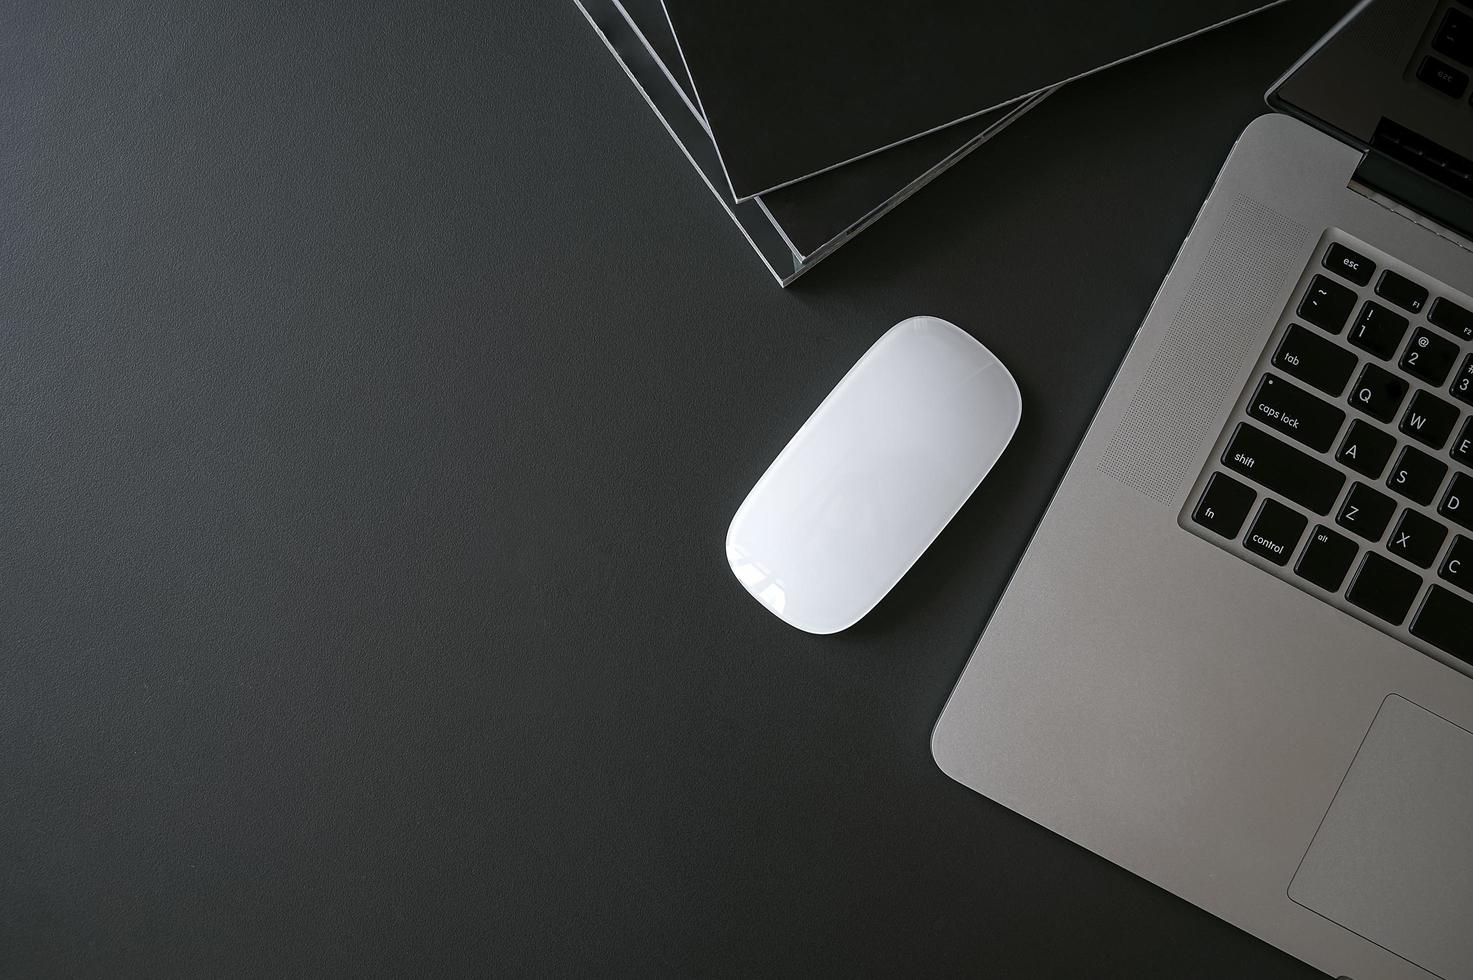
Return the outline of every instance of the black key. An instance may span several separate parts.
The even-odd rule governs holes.
[[[1387,486],[1417,503],[1425,505],[1430,504],[1449,468],[1447,464],[1409,445],[1401,453],[1387,480]]]
[[[1322,525],[1317,525],[1311,534],[1308,543],[1295,568],[1297,574],[1326,591],[1337,592],[1358,550],[1357,546],[1349,539]]]
[[[1351,603],[1395,625],[1402,623],[1422,583],[1417,574],[1371,551],[1365,555],[1346,596]]]
[[[1428,311],[1428,321],[1464,341],[1473,340],[1473,312],[1444,298],[1437,298]]]
[[[1418,79],[1449,96],[1460,97],[1468,85],[1468,75],[1435,57],[1426,56],[1417,70]]]
[[[1235,539],[1257,495],[1253,489],[1221,473],[1215,473],[1211,478],[1193,514],[1193,521],[1225,537]]]
[[[1286,373],[1332,396],[1338,397],[1344,390],[1358,360],[1353,353],[1297,324],[1290,325],[1273,358],[1273,364]]]
[[[1338,243],[1333,243],[1326,251],[1322,263],[1325,268],[1361,286],[1367,285],[1375,271],[1375,264],[1365,257]]]
[[[1364,484],[1357,482],[1351,488],[1335,519],[1340,525],[1373,542],[1379,540],[1396,509],[1396,504],[1393,499]]]
[[[1431,568],[1448,533],[1446,528],[1416,511],[1408,509],[1403,514],[1388,539],[1387,548],[1394,555],[1422,568]]]
[[[1352,423],[1336,457],[1339,462],[1372,479],[1378,479],[1396,445],[1396,437],[1360,419],[1356,419]]]
[[[1352,388],[1349,399],[1351,405],[1383,422],[1390,422],[1405,396],[1410,385],[1403,379],[1373,364],[1366,364]]]
[[[1441,650],[1466,662],[1473,663],[1473,603],[1435,584],[1429,591],[1410,626],[1410,632]]]
[[[1382,360],[1389,360],[1395,353],[1401,342],[1409,323],[1408,319],[1373,301],[1367,301],[1352,326],[1348,338],[1352,344],[1366,350]]]
[[[1247,406],[1247,414],[1267,427],[1283,433],[1321,452],[1328,452],[1346,416],[1345,412],[1296,386],[1269,373],[1262,380]]]
[[[1473,477],[1464,472],[1456,472],[1438,507],[1438,512],[1465,528],[1473,530]]]
[[[1473,353],[1470,353],[1465,359],[1461,368],[1453,380],[1450,391],[1454,397],[1468,404],[1473,404]]]
[[[1265,499],[1244,541],[1245,547],[1250,551],[1260,555],[1281,566],[1286,564],[1307,524],[1307,520],[1297,512],[1270,498]]]
[[[1337,334],[1342,330],[1355,302],[1355,293],[1347,287],[1320,275],[1314,275],[1298,308],[1299,315],[1311,323],[1331,333]]]
[[[1465,65],[1473,65],[1473,16],[1456,9],[1448,9],[1431,43],[1432,47],[1439,52]]]
[[[1399,427],[1402,432],[1435,449],[1442,449],[1457,422],[1460,413],[1456,407],[1425,391],[1418,390],[1413,396]]]
[[[1473,539],[1458,534],[1439,568],[1439,576],[1468,592],[1473,593]]]
[[[1345,482],[1345,476],[1333,467],[1272,437],[1251,425],[1240,422],[1223,455],[1224,465],[1273,491],[1318,514],[1328,514]]]
[[[1460,463],[1473,467],[1473,415],[1463,425],[1462,430],[1454,441],[1451,451],[1452,457]]]
[[[1458,346],[1420,326],[1414,333],[1399,363],[1401,367],[1409,373],[1435,387],[1442,386],[1458,354]]]
[[[1414,313],[1420,312],[1428,297],[1428,290],[1414,282],[1388,269],[1381,276],[1375,288],[1377,294],[1397,305]]]

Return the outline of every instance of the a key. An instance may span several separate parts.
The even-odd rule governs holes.
[[[1457,472],[1453,477],[1438,507],[1438,512],[1463,527],[1473,531],[1473,476],[1463,472]]]
[[[1240,422],[1223,454],[1222,461],[1225,466],[1317,514],[1328,515],[1345,481],[1345,477],[1339,470],[1271,436],[1250,424]]]
[[[1408,406],[1399,427],[1402,432],[1434,449],[1440,449],[1446,442],[1459,416],[1458,409],[1425,391],[1420,390],[1415,393]]]
[[[1375,265],[1370,260],[1339,243],[1330,244],[1325,254],[1322,263],[1325,268],[1361,286],[1367,285],[1375,271]]]
[[[1420,577],[1412,571],[1373,552],[1367,552],[1345,596],[1351,603],[1394,625],[1400,625],[1405,619],[1411,604],[1422,584]]]
[[[1293,552],[1308,521],[1297,512],[1270,498],[1265,499],[1244,541],[1245,548],[1279,565],[1285,565]]]
[[[1273,358],[1273,364],[1283,372],[1334,397],[1341,396],[1358,360],[1353,353],[1298,324],[1290,324]],[[1473,379],[1473,363],[1470,364],[1469,377]],[[1469,381],[1469,386],[1473,389],[1473,380]]]
[[[1434,387],[1442,386],[1458,354],[1457,346],[1420,326],[1414,333],[1399,363],[1403,370]]]
[[[1328,451],[1346,416],[1345,412],[1296,386],[1269,373],[1262,380],[1247,406],[1247,414],[1267,427],[1278,431],[1321,452]]]
[[[1431,568],[1448,533],[1446,528],[1415,510],[1405,510],[1388,538],[1387,548],[1392,554],[1422,568]]]
[[[1396,505],[1393,499],[1362,483],[1355,483],[1351,488],[1336,517],[1338,524],[1373,542],[1379,540],[1396,509]]]
[[[1349,288],[1322,275],[1314,275],[1298,308],[1299,316],[1311,323],[1333,334],[1337,334],[1342,330],[1355,302],[1355,293]]]
[[[1378,295],[1413,313],[1420,313],[1428,297],[1427,289],[1394,272],[1386,270],[1378,281],[1375,290]]]
[[[1349,403],[1363,412],[1383,422],[1390,422],[1405,396],[1410,385],[1404,379],[1373,364],[1366,364],[1351,389]]]
[[[1409,325],[1408,319],[1373,301],[1367,301],[1351,327],[1348,338],[1353,345],[1369,352],[1382,360],[1389,360],[1395,353]]]
[[[1354,419],[1335,457],[1338,461],[1361,474],[1376,480],[1383,471],[1396,445],[1396,437],[1361,419]]]
[[[1418,610],[1410,627],[1410,633],[1445,652],[1466,662],[1473,663],[1473,629],[1469,629],[1473,620],[1473,603],[1435,584]]]
[[[1296,573],[1308,581],[1329,592],[1338,591],[1358,551],[1358,547],[1354,542],[1323,525],[1317,525],[1312,532],[1307,545],[1295,567]]]
[[[1461,340],[1473,340],[1473,312],[1445,298],[1437,298],[1428,311],[1428,321]]]
[[[1445,463],[1413,447],[1409,446],[1404,448],[1387,479],[1387,486],[1417,503],[1426,505],[1432,502],[1449,468]]]
[[[1473,539],[1460,535],[1454,537],[1454,541],[1439,568],[1439,577],[1470,593],[1473,593]]]
[[[1222,473],[1214,473],[1193,513],[1193,521],[1224,537],[1235,539],[1257,496],[1256,491],[1242,483]]]

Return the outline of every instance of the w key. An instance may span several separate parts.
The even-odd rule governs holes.
[[[1459,412],[1455,407],[1424,391],[1418,391],[1414,395],[1400,424],[1400,431],[1435,449],[1440,449],[1446,442],[1459,417]]]
[[[1263,378],[1248,405],[1248,415],[1265,425],[1321,452],[1328,452],[1346,416],[1344,411],[1323,401],[1304,390],[1269,373]]]

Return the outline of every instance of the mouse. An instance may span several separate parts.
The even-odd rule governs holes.
[[[848,629],[872,610],[921,556],[998,462],[1021,422],[1021,395],[1014,377],[986,347],[958,326],[934,316],[915,316],[890,327],[854,364],[766,469],[736,511],[726,534],[726,554],[731,570],[746,591],[782,621],[804,632],[823,635]]]

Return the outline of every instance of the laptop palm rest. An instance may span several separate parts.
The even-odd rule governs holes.
[[[1289,887],[1289,898],[1436,975],[1447,978],[1473,976],[1473,930],[1468,927],[1473,904],[1473,780],[1473,734],[1399,696],[1386,697]]]

